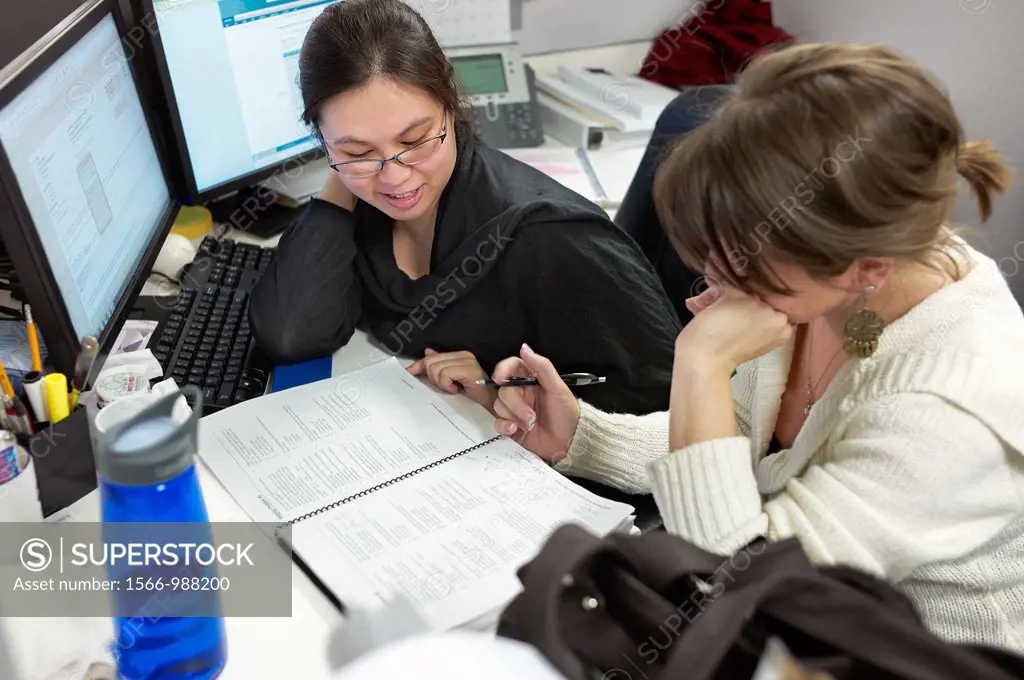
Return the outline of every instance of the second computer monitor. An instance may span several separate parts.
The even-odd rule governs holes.
[[[140,0],[144,17],[154,17],[154,53],[170,107],[191,202],[203,202],[264,178],[287,161],[298,156],[314,157],[320,146],[300,120],[302,105],[297,83],[299,49],[312,22],[333,0]]]
[[[5,211],[0,217],[0,231],[40,326],[52,361],[61,372],[70,372],[83,337],[94,336],[105,344],[114,337],[134,300],[177,211],[138,91],[113,0],[90,0],[15,62],[0,71],[0,188],[6,192]]]

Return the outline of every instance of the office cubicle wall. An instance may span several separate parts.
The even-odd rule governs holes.
[[[1024,23],[1024,2],[1002,2],[990,0],[901,0],[895,3],[889,0],[773,0],[774,22],[803,41],[828,40],[876,42],[890,45],[925,65],[944,81],[970,138],[991,137],[993,144],[1006,154],[1019,173],[1024,156],[1024,127],[1020,122],[1024,106],[1024,92],[1019,83],[1020,64],[1024,61],[1024,43],[1020,38],[1020,28]],[[1019,182],[1012,193],[996,202],[992,220],[968,239],[998,260],[1017,299],[1024,305],[1024,195]],[[957,222],[978,225],[977,204],[965,186],[956,215]]]
[[[640,41],[651,40],[663,30],[686,21],[702,3],[697,0],[642,0],[632,3],[619,0],[519,0],[522,4],[522,28],[514,32],[514,37],[519,41],[524,54],[531,55]]]
[[[4,66],[58,24],[80,5],[84,4],[84,0],[0,0],[0,67]],[[120,4],[124,5],[127,0],[123,0]]]

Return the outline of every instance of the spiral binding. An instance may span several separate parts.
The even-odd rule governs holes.
[[[434,462],[399,476],[353,495],[337,501],[278,525],[277,529],[293,525],[338,507],[392,485],[405,479],[412,477],[430,469],[488,445],[502,438],[498,435]]]

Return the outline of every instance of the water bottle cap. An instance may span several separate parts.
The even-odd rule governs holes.
[[[100,477],[118,484],[142,486],[166,482],[191,466],[197,451],[198,433],[198,415],[202,409],[202,395],[194,387],[186,386],[179,391],[168,394],[108,431],[99,435],[96,454],[97,471]],[[184,422],[173,417],[174,405],[186,391],[192,393],[194,401],[191,413]]]

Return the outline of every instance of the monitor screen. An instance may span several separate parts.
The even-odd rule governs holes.
[[[169,190],[113,17],[108,14],[0,111],[0,139],[77,337],[89,335],[99,337],[121,301],[150,243],[165,226],[170,199]]]
[[[323,9],[337,0],[153,0],[162,56],[176,102],[180,124],[197,192],[202,193],[279,164],[319,145],[300,120],[302,105],[297,83],[299,50],[310,25]]]
[[[452,63],[459,78],[463,83],[469,95],[490,94],[506,92],[508,87],[505,75],[503,56],[499,54],[493,54],[477,55],[453,58]]]

